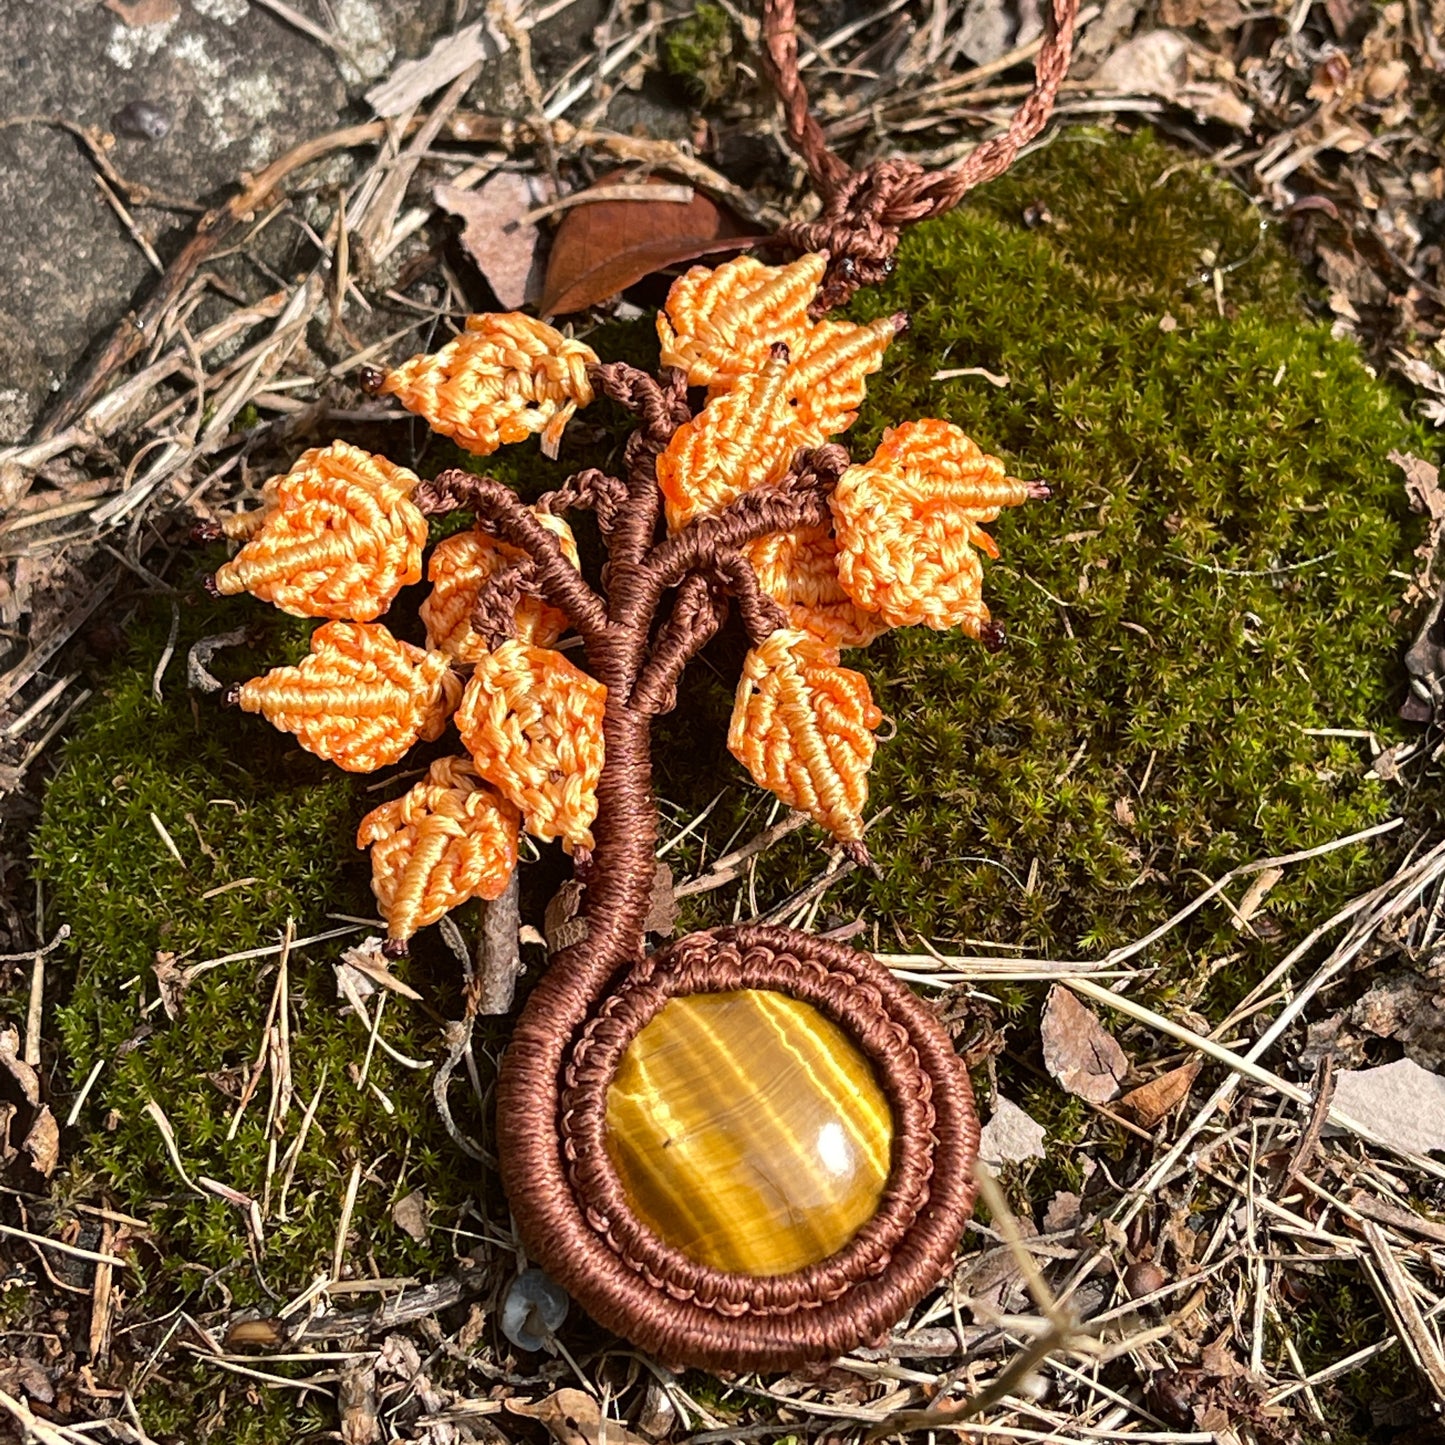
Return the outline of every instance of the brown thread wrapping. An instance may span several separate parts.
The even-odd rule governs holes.
[[[782,103],[789,140],[804,162],[824,205],[815,220],[783,226],[776,239],[794,251],[828,251],[831,263],[814,308],[820,313],[843,303],[859,286],[881,282],[890,272],[902,228],[952,210],[969,190],[1004,173],[1023,147],[1039,134],[1048,120],[1069,65],[1078,0],[1051,0],[1045,10],[1045,34],[1035,62],[1035,84],[1003,133],[984,141],[952,171],[930,171],[907,159],[883,159],[855,173],[828,145],[822,129],[812,115],[798,66],[795,0],[764,0],[763,34],[765,67]]]
[[[698,933],[645,960],[605,1001],[572,1049],[562,1101],[562,1133],[574,1191],[588,1202],[588,1219],[635,1272],[661,1281],[670,1295],[725,1314],[781,1315],[816,1307],[839,1297],[856,1280],[881,1271],[925,1203],[932,1162],[928,1152],[935,1125],[931,1084],[905,1027],[894,1020],[856,955],[847,955],[845,968],[778,931],[781,942],[752,938],[747,944]],[[747,989],[781,991],[812,1005],[843,1026],[873,1064],[893,1108],[899,1143],[881,1208],[845,1249],[813,1267],[783,1276],[755,1279],[702,1266],[661,1242],[634,1215],[606,1150],[606,1094],[628,1045],[672,997]]]

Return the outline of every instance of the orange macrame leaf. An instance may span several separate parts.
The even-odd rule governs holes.
[[[715,514],[748,491],[784,476],[800,443],[786,389],[787,360],[781,355],[771,358],[758,374],[741,377],[735,388],[708,404],[698,416],[678,429],[657,462],[657,478],[663,497],[669,527],[676,531],[698,516]]]
[[[832,649],[862,647],[889,629],[877,615],[865,612],[846,594],[838,579],[838,552],[830,526],[818,526],[767,535],[743,546],[742,552],[756,572],[761,588],[787,610],[791,627],[808,632]]]
[[[892,626],[923,624],[938,629],[958,627],[977,638],[991,618],[982,600],[982,566],[978,551],[997,557],[996,545],[979,524],[994,520],[1003,507],[1019,505],[1030,496],[1026,483],[1006,476],[1003,461],[986,455],[955,425],[931,418],[888,429],[873,458],[844,472],[830,498],[838,546],[840,583],[857,604]]]
[[[296,666],[279,667],[242,685],[236,697],[243,711],[261,713],[274,727],[294,734],[303,748],[352,772],[369,772],[398,761],[417,740],[439,738],[461,694],[461,683],[450,673],[450,658],[397,640],[383,625],[330,622],[317,629],[311,639],[311,653]]]
[[[881,367],[883,355],[905,322],[901,316],[882,317],[864,326],[844,321],[820,321],[806,330],[793,350],[788,379],[788,395],[795,400],[797,425],[815,439],[808,443],[816,446],[828,437],[846,431],[857,418],[857,410],[866,395],[866,378]]]
[[[427,536],[427,522],[408,496],[419,480],[414,473],[342,441],[306,451],[290,471],[265,483],[262,510],[243,515],[230,531],[251,536],[239,553],[216,572],[215,586],[222,595],[247,592],[296,616],[368,621],[382,614],[402,587],[420,580],[422,552]]]
[[[873,731],[882,720],[863,675],[836,665],[836,653],[810,634],[796,629],[780,629],[748,652],[737,691],[728,740],[729,748],[757,782],[794,808],[804,811],[843,843],[860,844],[863,834],[862,812],[867,796],[867,773],[876,747]]]
[[[807,309],[826,270],[827,257],[813,253],[783,267],[768,267],[751,257],[741,257],[715,268],[693,267],[674,283],[657,321],[663,365],[687,370],[689,385],[729,389],[744,376],[762,371],[774,344],[781,342],[796,351],[808,331]]]
[[[517,809],[480,778],[469,758],[446,757],[433,762],[426,777],[403,796],[370,811],[360,823],[356,846],[371,848],[372,887],[392,939],[405,940],[470,898],[495,899],[504,891],[516,865],[520,816]]]
[[[557,652],[511,639],[479,659],[456,716],[457,726],[480,774],[522,811],[527,831],[544,841],[560,837],[569,851],[594,846],[590,829],[597,812],[596,789],[604,758],[602,723],[607,689]]]
[[[540,321],[518,312],[469,316],[465,331],[436,353],[415,356],[387,375],[378,391],[396,396],[405,408],[423,417],[431,427],[476,455],[488,455],[502,446],[541,432],[545,454],[554,458],[567,420],[594,397],[586,369],[599,361],[594,351]]]
[[[472,626],[472,615],[483,583],[507,564],[523,559],[522,551],[475,529],[448,537],[434,548],[426,571],[433,588],[419,613],[426,627],[428,647],[443,651],[460,662],[475,663],[488,651],[487,642]],[[569,626],[565,613],[534,597],[524,597],[517,606],[512,630],[518,640],[547,648],[559,639]],[[566,521],[550,513],[536,512],[539,522],[558,537],[563,551],[574,566],[580,565],[575,540]]]

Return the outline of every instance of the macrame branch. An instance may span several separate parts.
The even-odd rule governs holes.
[[[677,428],[691,419],[692,413],[686,401],[686,375],[673,368],[664,373],[661,381],[625,363],[606,363],[593,369],[590,376],[596,389],[637,415],[638,423],[625,447],[627,505],[610,541],[611,560],[628,565],[640,562],[653,541],[662,504],[656,480],[656,460],[667,446]]]
[[[825,524],[831,519],[826,496],[851,461],[845,447],[833,443],[798,455],[792,470],[773,487],[746,493],[717,515],[702,517],[656,545],[645,563],[658,589],[674,586],[689,572],[709,569],[721,553],[734,552],[745,543],[766,534]]]
[[[527,554],[534,568],[532,579],[539,594],[566,614],[570,622],[589,644],[605,633],[608,622],[606,605],[601,597],[589,586],[563,552],[556,536],[546,529],[510,488],[493,478],[476,476],[455,468],[417,486],[412,499],[424,515],[443,515],[462,508],[474,512],[479,526],[492,531]]]
[[[489,647],[494,648],[513,635],[517,609],[524,596],[541,596],[541,588],[537,585],[535,564],[528,558],[505,566],[484,580],[478,590],[471,617],[472,627],[486,639]]]
[[[535,505],[537,510],[558,515],[573,510],[591,510],[595,515],[604,538],[609,538],[628,499],[628,487],[623,481],[596,468],[589,468],[572,476],[560,487],[541,496]]]
[[[762,591],[756,572],[741,554],[733,551],[723,551],[718,554],[712,570],[715,577],[729,596],[736,600],[740,616],[747,631],[750,643],[760,645],[768,636],[787,624],[787,614],[777,601]]]
[[[665,714],[675,706],[677,685],[688,664],[719,629],[726,616],[728,600],[707,575],[699,572],[688,575],[677,590],[670,615],[660,629],[632,690],[630,706],[650,716]]]

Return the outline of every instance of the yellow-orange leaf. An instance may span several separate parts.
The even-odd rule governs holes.
[[[882,720],[863,675],[837,665],[836,653],[809,633],[781,628],[748,652],[737,691],[728,740],[729,748],[757,782],[793,807],[802,810],[842,842],[860,844],[863,834],[862,812],[867,796],[867,774],[876,747],[873,732]]]
[[[404,795],[369,812],[359,825],[357,847],[371,847],[372,886],[391,938],[403,941],[470,898],[494,899],[503,892],[517,863],[519,811],[482,780],[469,759],[450,757],[433,762],[426,777]]]
[[[792,350],[787,393],[796,403],[797,426],[812,437],[811,446],[848,429],[857,418],[857,409],[866,395],[866,377],[880,369],[884,353],[904,324],[901,316],[882,317],[864,326],[844,321],[821,321],[807,328]]]
[[[757,375],[743,376],[732,390],[710,402],[698,416],[678,429],[656,464],[669,527],[676,531],[697,517],[717,513],[746,492],[784,476],[800,443],[786,392],[787,362],[782,354],[771,358]]]
[[[796,351],[808,330],[807,310],[826,269],[827,257],[808,254],[787,266],[769,267],[746,255],[715,268],[693,267],[674,283],[657,321],[663,364],[687,370],[689,385],[730,388],[743,376],[761,372],[775,343],[781,342]]]
[[[414,473],[342,441],[306,451],[289,472],[269,480],[263,489],[263,509],[235,519],[226,531],[250,537],[237,556],[217,570],[214,584],[222,595],[247,591],[293,615],[365,622],[382,614],[400,589],[420,579],[422,551],[427,537],[427,522],[408,496],[419,480]]]
[[[383,625],[330,622],[317,629],[311,639],[311,653],[296,666],[279,667],[242,685],[236,696],[246,712],[258,712],[279,729],[293,733],[303,747],[351,772],[367,772],[397,762],[418,739],[439,737],[461,693],[460,684],[452,675],[445,654],[425,651],[395,638]]]
[[[555,457],[564,427],[577,408],[589,404],[594,395],[586,369],[599,361],[589,347],[520,312],[469,316],[464,332],[436,353],[417,355],[386,375],[378,391],[396,396],[405,408],[423,417],[431,427],[476,455],[489,455],[499,447],[541,432],[545,454]]]
[[[561,653],[511,640],[481,657],[467,685],[455,721],[480,774],[522,811],[527,831],[544,840],[560,837],[569,851],[594,845],[590,829],[597,812],[596,789],[604,758],[602,725],[607,689],[568,661]]]
[[[968,635],[978,637],[991,619],[982,599],[982,551],[997,557],[997,547],[979,524],[994,520],[1003,507],[1021,504],[1031,495],[1026,483],[1006,476],[1003,461],[986,455],[955,425],[931,418],[888,429],[873,458],[844,472],[830,498],[839,553],[839,579],[846,592],[865,611],[877,613],[890,627],[923,624],[938,629],[961,627]]]
[[[826,525],[767,535],[743,546],[744,555],[753,567],[763,590],[787,610],[791,626],[810,633],[832,648],[863,647],[889,628],[876,614],[865,612],[846,594],[838,579],[838,553],[831,527]]]

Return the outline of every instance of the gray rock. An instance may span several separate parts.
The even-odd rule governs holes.
[[[110,157],[119,174],[165,195],[208,206],[225,194],[244,171],[255,170],[296,143],[363,115],[355,97],[398,58],[420,53],[451,23],[451,0],[331,0],[348,61],[246,0],[178,0],[173,20],[133,27],[97,3],[14,0],[0,6],[0,69],[6,93],[6,114],[56,116],[116,134]],[[0,129],[0,294],[10,315],[0,336],[0,441],[17,439],[80,357],[122,318],[150,277],[150,267],[96,187],[93,165],[73,136],[58,128],[33,124]],[[138,206],[134,219],[164,260],[179,249],[194,219],[185,213]],[[320,7],[302,0],[298,7],[319,22]]]

